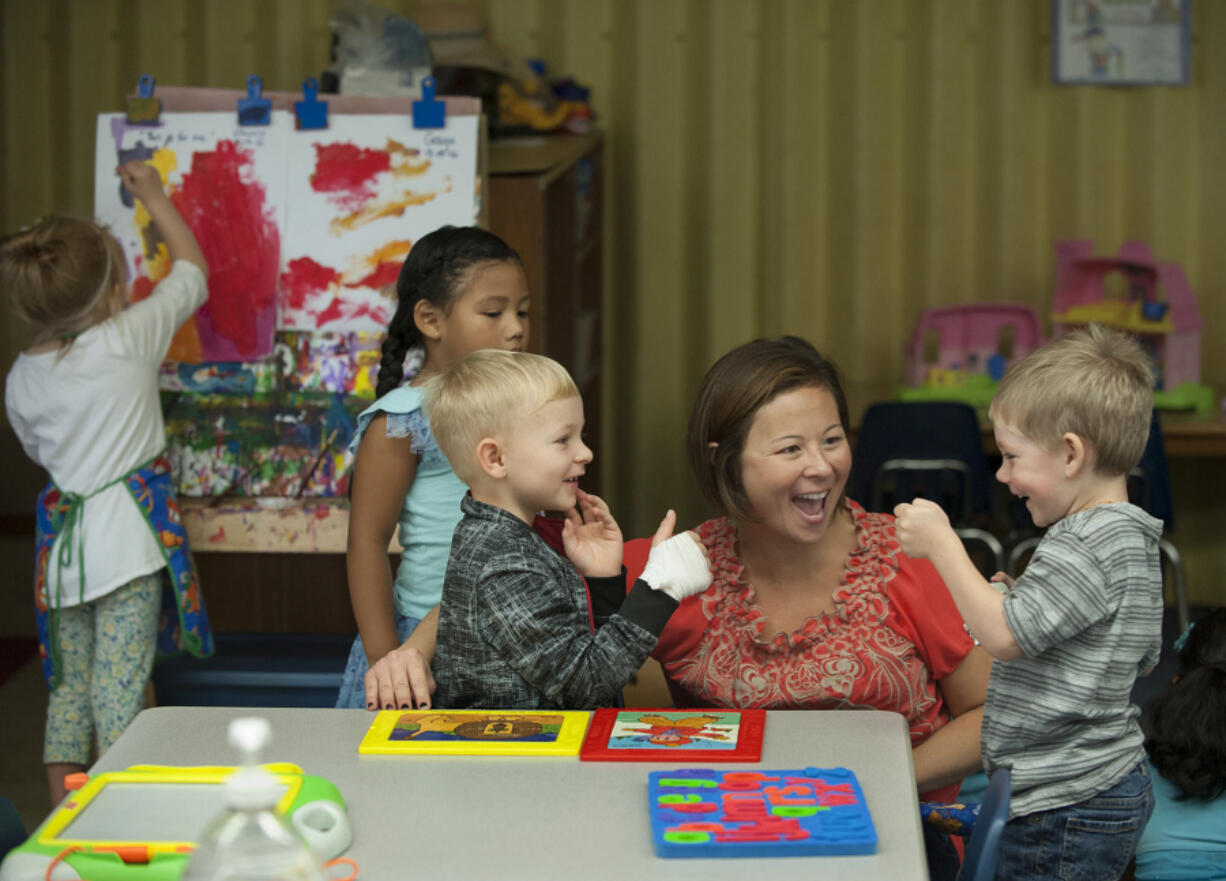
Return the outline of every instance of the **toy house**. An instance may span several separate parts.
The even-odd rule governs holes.
[[[1155,384],[1155,407],[1206,410],[1212,407],[1212,390],[1199,384],[1202,320],[1195,297],[1180,264],[1171,261],[1155,262],[1148,247],[1142,242],[1125,242],[1115,257],[1094,257],[1092,240],[1061,240],[1056,242],[1057,280],[1052,299],[1053,335],[1057,336],[1094,321],[1136,335],[1152,359]],[[1122,293],[1112,296],[1104,282],[1118,271],[1125,284]]]
[[[986,406],[1006,368],[1042,344],[1042,334],[1035,309],[1027,305],[1010,303],[975,303],[934,307],[923,310],[915,325],[906,352],[907,387],[899,391],[902,400],[961,400],[976,406]]]

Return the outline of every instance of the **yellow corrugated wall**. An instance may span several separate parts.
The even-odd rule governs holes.
[[[1202,380],[1226,391],[1226,246],[1226,1],[1193,3],[1192,82],[1187,88],[1058,87],[1051,83],[1049,0],[488,0],[480,2],[495,40],[589,86],[607,139],[606,219],[607,391],[605,454],[613,478],[606,492],[628,534],[642,534],[671,505],[690,523],[703,514],[684,460],[682,438],[691,395],[707,366],[728,347],[757,335],[802,334],[833,355],[846,371],[855,412],[902,380],[903,345],[921,307],[978,300],[1028,302],[1046,314],[1054,270],[1051,242],[1064,236],[1094,239],[1105,254],[1130,237],[1148,242],[1158,258],[1181,261],[1198,295],[1206,325]],[[92,199],[94,114],[118,108],[140,72],[153,72],[161,83],[237,87],[257,71],[269,89],[293,89],[326,64],[331,3],[318,0],[4,0],[4,228],[56,207],[88,213]],[[1195,597],[1226,602],[1226,543],[1220,541],[1226,462],[1175,463],[1178,544],[1188,555]],[[8,332],[6,365],[21,342]]]

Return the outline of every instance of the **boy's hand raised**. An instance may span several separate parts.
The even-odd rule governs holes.
[[[675,512],[670,509],[661,523],[652,541],[652,548],[645,568],[640,578],[654,589],[662,591],[679,602],[686,598],[703,592],[709,587],[712,577],[705,549],[695,532],[689,531],[676,536],[671,535],[676,519]]]
[[[916,499],[911,503],[901,503],[894,508],[896,536],[905,554],[917,558],[930,558],[952,539],[960,545],[960,541],[953,531],[947,516],[940,506],[927,499]]]
[[[622,560],[622,534],[606,503],[601,499],[580,489],[577,493],[579,507],[567,512],[562,531],[562,540],[566,555],[585,576],[598,577],[615,576],[621,574]]]

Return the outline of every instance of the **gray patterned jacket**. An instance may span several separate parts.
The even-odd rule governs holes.
[[[443,588],[434,671],[438,687],[434,704],[441,709],[485,708],[502,709],[583,709],[614,705],[623,686],[647,659],[677,602],[639,581],[606,621],[599,615],[594,633],[589,621],[588,598],[584,582],[571,563],[552,550],[532,528],[514,515],[466,496],[461,503],[464,516],[455,529]],[[622,597],[623,576],[592,580],[593,592]]]

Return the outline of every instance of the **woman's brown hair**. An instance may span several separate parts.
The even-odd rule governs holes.
[[[694,473],[703,496],[726,516],[743,522],[755,519],[743,486],[741,471],[741,457],[748,432],[759,409],[781,394],[798,388],[813,387],[828,391],[834,398],[841,422],[845,428],[849,425],[846,397],[838,367],[804,340],[793,335],[776,339],[757,339],[737,347],[720,358],[708,371],[701,384],[690,416],[687,434],[687,450]]]

